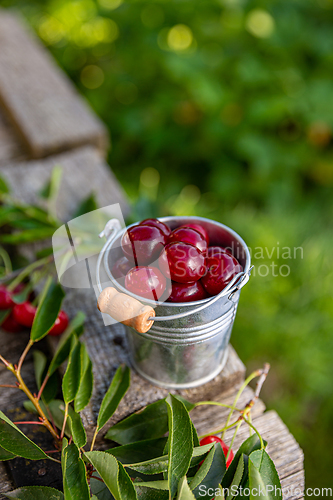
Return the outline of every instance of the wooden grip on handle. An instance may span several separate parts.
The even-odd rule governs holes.
[[[97,306],[100,311],[109,315],[115,320],[132,327],[139,333],[145,333],[150,329],[154,322],[153,320],[148,320],[149,317],[155,317],[155,310],[150,306],[144,306],[141,302],[134,298],[123,293],[119,293],[114,287],[108,287],[102,291],[98,299]]]

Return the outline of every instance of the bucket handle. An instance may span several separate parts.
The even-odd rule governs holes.
[[[151,326],[153,321],[168,321],[185,317],[202,310],[214,303],[220,298],[229,294],[227,299],[232,300],[233,297],[249,280],[251,272],[254,266],[251,266],[247,271],[238,273],[222,291],[211,299],[200,306],[185,312],[167,316],[157,316],[153,315],[146,317],[146,321],[151,322]],[[100,280],[100,269],[102,260],[107,250],[115,238],[117,234],[122,228],[118,219],[111,219],[106,225],[103,231],[99,235],[100,239],[104,236],[108,238],[99,255],[96,266],[96,274],[97,286],[100,293],[104,292]],[[124,294],[120,294],[130,298],[132,298]],[[232,288],[231,294],[229,292]],[[153,312],[155,311],[151,308]]]

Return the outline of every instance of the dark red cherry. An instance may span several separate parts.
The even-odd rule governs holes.
[[[206,239],[207,243],[208,246],[209,242],[209,238],[207,230],[202,226],[200,224],[194,223],[187,223],[189,224],[185,224],[182,226],[180,227],[188,227],[193,229],[197,231],[202,234],[202,236]]]
[[[181,227],[176,229],[169,235],[167,239],[167,243],[180,242],[188,243],[198,248],[201,252],[205,252],[207,249],[207,242],[203,235],[196,230],[188,227]]]
[[[69,321],[68,317],[65,311],[61,310],[59,313],[57,318],[53,326],[49,332],[48,331],[48,335],[53,336],[57,336],[62,334],[66,329],[68,325]]]
[[[204,299],[208,297],[208,295],[202,286],[199,280],[191,283],[178,283],[174,281],[172,283],[172,290],[167,302],[187,302],[196,301]]]
[[[213,436],[207,436],[204,438],[200,440],[200,446],[203,446],[212,443],[218,443],[221,445],[224,455],[227,456],[229,449],[229,448],[222,439],[217,436],[211,435]],[[234,457],[234,453],[233,452],[231,448],[226,466],[228,468]]]
[[[182,283],[187,283],[199,280],[204,275],[206,270],[205,263],[205,255],[196,247],[187,243],[176,242],[174,243],[170,243],[166,245],[159,258],[159,266],[164,275],[171,278],[174,281]]]
[[[156,227],[161,230],[166,237],[171,233],[171,229],[165,224],[157,219],[152,218],[150,219],[146,219],[139,223],[141,224],[138,225],[144,225]]]
[[[123,235],[121,243],[124,254],[126,258],[137,266],[147,265],[157,259],[166,242],[166,238],[162,231],[156,227],[141,225],[137,225],[128,229]]]
[[[16,333],[22,331],[22,325],[17,322],[13,316],[13,315],[12,311],[7,318],[2,322],[1,327],[3,330],[9,333]]]
[[[131,269],[127,274],[125,280],[125,286],[127,290],[144,298],[156,301],[159,300],[166,290],[167,280],[158,268],[152,267],[139,266]]]
[[[9,291],[7,289],[4,285],[0,285],[0,310],[5,310],[10,308],[14,306],[15,304],[12,299],[12,293]]]
[[[243,270],[242,267],[234,256],[226,250],[224,253],[220,253],[206,259],[207,271],[201,280],[201,283],[209,295],[216,295],[221,292],[234,276]]]
[[[13,291],[9,291],[4,285],[0,285],[0,310],[3,310],[11,308],[15,306],[15,302],[13,301],[12,297],[14,294],[18,294],[23,291],[24,287],[24,283],[21,283],[17,285]]]
[[[20,324],[27,327],[31,327],[33,323],[35,317],[36,311],[36,307],[35,307],[30,303],[28,302],[24,302],[20,304],[16,304],[13,309],[13,316],[16,321]]]
[[[208,247],[207,254],[206,253],[207,257],[221,256],[219,255],[226,253],[227,251],[224,247],[216,246],[210,246],[212,247]]]
[[[119,278],[124,278],[129,270],[133,267],[133,264],[129,262],[127,258],[126,257],[122,257],[116,261],[111,270],[111,272],[114,278],[118,279]]]

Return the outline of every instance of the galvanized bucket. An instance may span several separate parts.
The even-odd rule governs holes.
[[[251,269],[249,249],[241,237],[229,227],[209,219],[194,217],[165,217],[159,219],[173,229],[187,223],[198,223],[206,229],[210,238],[210,245],[217,245],[227,247],[239,261],[243,268],[243,272],[238,274],[221,293],[213,297],[194,302],[180,303],[156,302],[142,298],[128,291],[112,276],[111,269],[116,260],[122,256],[120,241],[127,228],[120,230],[115,229],[108,239],[99,256],[96,275],[99,290],[101,293],[100,269],[103,259],[104,269],[113,286],[121,293],[125,293],[154,308],[156,315],[153,325],[147,333],[138,333],[133,328],[126,326],[131,364],[140,375],[155,385],[166,388],[181,389],[196,387],[214,378],[223,368],[226,362],[228,345],[240,295],[240,290],[249,279]],[[115,226],[111,222],[111,228]]]

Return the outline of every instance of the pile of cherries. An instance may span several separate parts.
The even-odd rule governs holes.
[[[15,302],[14,297],[23,291],[25,285],[21,284],[15,288],[13,292],[9,291],[4,285],[0,285],[0,310],[6,310],[10,313],[5,318],[0,327],[6,332],[13,333],[21,332],[24,327],[30,328],[33,323],[37,309],[31,302],[27,301],[20,303]],[[52,328],[48,333],[48,335],[57,336],[63,333],[67,327],[69,322],[67,314],[62,310],[61,310]]]
[[[191,223],[178,227],[172,231],[167,225],[156,219],[147,219],[128,229],[124,234],[121,241],[121,245],[124,256],[117,260],[112,269],[112,274],[128,291],[147,299],[174,302],[188,302],[201,300],[220,293],[233,278],[237,274],[243,270],[236,258],[225,248],[218,246],[209,246],[209,237],[205,228],[197,223]]]

